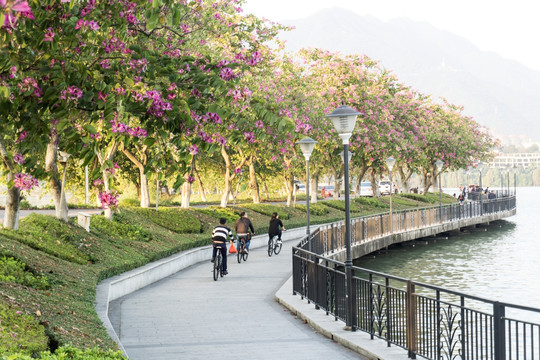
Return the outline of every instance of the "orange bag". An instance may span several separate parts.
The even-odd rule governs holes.
[[[232,253],[237,253],[237,251],[233,243],[232,242],[229,249],[229,253],[234,254]]]

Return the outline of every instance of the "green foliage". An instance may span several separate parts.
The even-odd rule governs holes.
[[[17,352],[22,355],[31,355],[38,352],[46,350],[48,345],[48,337],[46,336],[44,327],[37,322],[32,316],[26,315],[10,306],[6,306],[0,303],[0,354],[9,354]],[[14,357],[12,356],[5,359],[20,359],[21,357]]]
[[[363,205],[371,207],[380,208],[384,208],[388,207],[388,205],[384,203],[382,203],[379,199],[371,197],[367,197],[361,196],[363,197],[354,197],[353,202],[359,205]]]
[[[119,206],[128,207],[138,207],[140,206],[140,202],[138,199],[130,198],[127,198],[119,200]]]
[[[270,217],[273,212],[277,212],[280,218],[283,220],[289,219],[291,215],[290,210],[285,208],[274,205],[268,204],[246,204],[241,206],[244,208],[249,209],[261,214],[266,215]]]
[[[38,289],[45,289],[50,286],[46,277],[41,275],[35,275],[29,271],[26,270],[26,264],[12,257],[0,256],[0,282],[6,282],[20,284]]]
[[[440,200],[439,193],[433,193],[429,192],[425,194],[416,194],[412,193],[400,194],[400,196],[418,201],[431,204],[438,204]],[[446,194],[442,194],[442,203],[454,203],[457,201],[453,196]]]
[[[152,240],[152,235],[150,231],[136,224],[130,224],[121,213],[115,213],[113,217],[113,221],[109,221],[105,216],[97,215],[92,215],[90,226],[97,231],[106,234],[112,238],[121,240],[136,241],[148,241]]]
[[[239,217],[240,213],[241,212],[228,207],[224,208],[217,206],[209,206],[211,207],[195,209],[197,211],[203,213],[217,219],[222,218],[222,217],[227,219],[227,223],[234,223]]]
[[[310,215],[314,215],[321,216],[325,215],[329,213],[329,210],[327,206],[326,206],[322,203],[310,203]],[[307,213],[307,206],[303,204],[298,204],[294,207],[297,209]]]
[[[83,264],[89,262],[89,257],[78,249],[82,245],[77,242],[72,231],[67,224],[59,220],[54,217],[33,213],[20,220],[20,230],[16,231],[5,229],[0,230],[0,234],[7,237],[21,242],[31,247],[62,259],[72,262]]]
[[[343,211],[345,211],[345,201],[343,200],[326,200],[325,199],[324,204],[330,207]],[[350,212],[353,213],[359,213],[362,211],[361,210],[356,203],[352,202],[350,202]]]
[[[191,211],[183,209],[171,208],[160,208],[159,210],[151,209],[133,208],[134,212],[144,216],[154,223],[177,233],[202,233],[202,225],[199,219],[195,217]]]
[[[39,359],[44,360],[120,360],[124,360],[125,358],[121,351],[103,350],[97,348],[87,349],[80,349],[69,346],[64,346],[57,349],[55,353],[50,353],[48,350],[39,354]],[[2,360],[31,360],[35,358],[22,353],[18,353],[11,356],[4,356],[0,358]]]

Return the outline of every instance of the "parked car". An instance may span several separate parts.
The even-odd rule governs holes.
[[[371,182],[367,181],[363,181],[365,182],[361,182],[360,185],[359,196],[374,196]]]
[[[388,180],[381,180],[379,183],[379,191],[381,195],[389,195],[393,189],[392,188],[392,183]]]

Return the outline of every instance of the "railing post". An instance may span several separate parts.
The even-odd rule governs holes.
[[[494,350],[495,360],[505,360],[506,356],[505,351],[505,334],[505,307],[500,302],[496,302],[493,304],[494,332]]]
[[[412,359],[416,359],[416,355],[417,347],[416,349],[417,337],[416,314],[416,304],[415,285],[411,281],[407,281],[406,306],[407,310],[406,333],[407,339],[407,343],[408,357]]]
[[[314,288],[314,295],[315,309],[319,310],[320,308],[321,297],[319,291],[319,279],[320,275],[319,260],[319,256],[315,256],[313,265],[314,267]]]
[[[357,293],[356,282],[354,278],[355,274],[354,268],[351,267],[351,281],[350,283],[352,288],[350,294],[352,294],[352,298],[351,302],[352,304],[351,315],[352,319],[351,324],[351,331],[354,331],[353,332],[357,330],[358,323],[357,310],[358,309],[357,302],[358,295]]]

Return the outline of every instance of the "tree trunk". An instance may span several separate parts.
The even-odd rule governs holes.
[[[194,160],[193,162],[193,168],[192,166],[194,176],[197,182],[199,189],[202,201],[205,202],[207,201],[206,192],[201,178],[196,168],[196,164]]]
[[[3,226],[8,229],[18,230],[19,222],[20,189],[13,186],[7,190],[6,203],[4,214],[4,219]],[[14,179],[14,175],[11,171],[7,173],[6,179],[8,183]]]
[[[56,143],[58,139],[57,136],[53,136],[47,146],[45,164],[46,171],[50,173],[50,180],[49,184],[53,195],[55,206],[55,216],[65,222],[68,222],[68,209],[65,192],[65,184],[63,180],[65,178],[60,179],[59,171],[57,165],[57,151],[58,151]],[[67,162],[63,165],[67,167]],[[63,169],[65,173],[67,169]]]
[[[293,174],[289,173],[285,178],[285,180],[284,184],[286,189],[287,197],[287,206],[291,208],[293,198],[294,178]]]
[[[20,189],[13,186],[10,189],[8,186],[4,216],[4,221],[3,226],[9,229],[18,230],[19,218],[20,194]],[[14,169],[14,165],[7,152],[1,136],[0,139],[0,158],[1,158],[3,167],[7,170],[6,181],[8,183],[14,180],[15,174]]]
[[[429,171],[424,171],[423,173],[424,187],[423,194],[426,194],[429,190],[432,184],[431,173],[430,175]]]
[[[319,175],[315,173],[313,177],[310,177],[310,202],[313,203],[317,203],[318,199],[317,197],[318,189],[318,179]]]
[[[136,166],[139,171],[140,177],[140,208],[150,208],[150,191],[148,178],[144,171],[146,165],[148,161],[148,158],[146,152],[147,148],[145,144],[142,149],[137,149],[141,155],[142,159],[137,159],[137,157],[125,148],[122,148],[122,151],[131,162]]]
[[[339,175],[337,171],[335,171],[333,172],[334,178],[334,188],[333,199],[338,199],[340,196],[340,184]]]
[[[140,192],[140,207],[143,208],[149,208],[150,206],[150,191],[148,178],[146,174],[144,172],[144,166],[141,168],[139,168],[140,178],[140,185],[141,183]]]
[[[261,202],[260,199],[259,185],[257,179],[255,169],[255,167],[253,163],[253,156],[250,160],[249,169],[249,173],[250,179],[249,184],[252,195],[253,202],[254,204],[258,204]]]
[[[379,194],[377,190],[378,186],[377,185],[375,173],[372,169],[370,176],[370,178],[373,194],[374,197],[378,197],[379,195]]]
[[[413,173],[412,169],[407,171],[406,173],[403,167],[399,167],[398,170],[400,176],[402,189],[402,192],[410,192],[410,179]]]
[[[228,153],[226,151],[224,146],[222,146],[221,154],[225,162],[224,185],[224,190],[222,195],[220,207],[227,207],[232,186],[231,185],[231,168],[230,157]]]
[[[182,196],[181,207],[186,209],[190,207],[191,186],[191,183],[186,179],[182,186]]]

